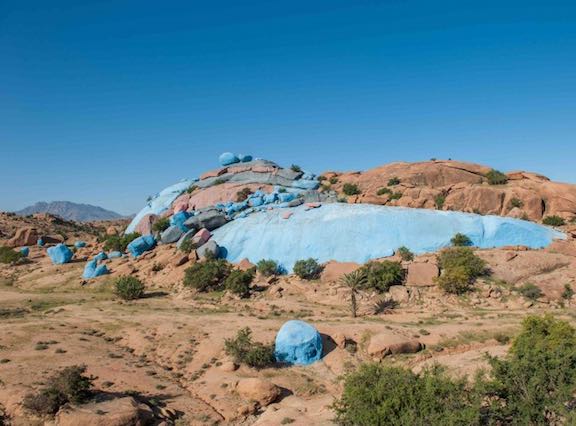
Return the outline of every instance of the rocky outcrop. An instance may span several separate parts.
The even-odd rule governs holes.
[[[6,246],[12,247],[35,245],[39,237],[39,235],[36,229],[31,227],[25,227],[17,230],[15,235],[11,239],[7,241]]]
[[[56,420],[57,426],[75,426],[80,425],[103,426],[141,426],[149,424],[154,418],[152,410],[146,405],[138,402],[132,397],[123,397],[117,398],[105,399],[101,401],[83,405],[71,407],[58,413]]]
[[[257,378],[246,378],[239,381],[236,388],[239,395],[245,400],[258,402],[260,406],[264,407],[272,403],[279,397],[281,392],[279,387],[266,380]]]
[[[423,349],[423,345],[419,341],[392,334],[393,333],[381,333],[371,337],[367,349],[368,355],[375,359],[381,359],[389,355],[408,353],[416,353]]]

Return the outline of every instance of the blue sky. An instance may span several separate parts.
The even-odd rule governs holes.
[[[341,0],[237,1],[50,1],[2,0],[0,8],[0,210],[14,210],[40,200],[66,200],[96,204],[127,214],[139,210],[147,196],[185,177],[193,177],[217,165],[217,155],[223,151],[250,153],[288,165],[295,163],[314,171],[364,169],[388,162],[451,158],[487,164],[502,170],[524,169],[541,172],[556,180],[576,182],[576,4],[572,1],[490,1],[478,2]]]

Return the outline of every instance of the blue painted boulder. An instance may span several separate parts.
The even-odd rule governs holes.
[[[151,235],[146,235],[137,238],[127,245],[127,249],[134,257],[138,257],[143,253],[155,247],[156,243],[155,238]]]
[[[253,160],[253,159],[252,155],[240,154],[239,153],[238,157],[241,163],[242,162],[249,162]]]
[[[95,258],[86,264],[82,277],[85,279],[89,279],[108,274],[109,272],[106,265],[98,265],[98,262]]]
[[[190,216],[191,218],[191,214],[187,212],[181,211],[182,212],[175,213],[170,219],[170,225],[175,226],[177,226],[181,231],[185,232],[189,231],[188,227],[185,226],[184,223]]]
[[[103,251],[99,253],[93,258],[98,262],[108,259],[108,255],[104,252]]]
[[[109,259],[119,258],[123,257],[123,253],[119,251],[113,251],[107,254]]]
[[[40,237],[37,241],[37,246],[42,247],[46,244],[45,243],[43,239],[41,238]]]
[[[226,153],[222,153],[219,157],[219,161],[222,166],[225,166],[237,163],[241,160],[235,154],[228,152],[224,152]]]
[[[275,339],[275,356],[277,361],[283,363],[301,365],[307,365],[319,360],[322,356],[322,339],[319,332],[311,325],[301,320],[290,320],[281,327]]]
[[[69,263],[73,257],[73,253],[65,244],[59,244],[55,246],[48,248],[47,253],[51,260],[53,264],[62,264]]]
[[[29,256],[30,250],[28,247],[22,247],[20,250],[20,254],[21,252],[22,256],[27,257]]]
[[[74,243],[74,246],[77,248],[81,248],[86,247],[86,242],[79,240]]]

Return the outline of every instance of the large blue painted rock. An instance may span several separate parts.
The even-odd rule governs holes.
[[[151,235],[148,235],[139,237],[134,240],[127,246],[127,250],[135,257],[139,256],[146,251],[150,250],[155,247],[156,243],[155,238]]]
[[[20,253],[25,257],[28,257],[30,252],[30,251],[29,247],[23,247],[20,249]]]
[[[281,327],[275,339],[275,357],[278,362],[299,365],[307,365],[319,360],[322,356],[322,338],[318,331],[312,326],[304,321],[296,320],[290,320]]]
[[[108,269],[107,269],[106,265],[98,265],[98,262],[95,258],[86,264],[82,277],[85,279],[89,279],[104,275],[109,273]]]
[[[224,152],[226,153],[222,153],[219,157],[219,161],[222,166],[226,166],[232,164],[237,163],[241,160],[234,154],[229,152]]]
[[[51,260],[53,264],[62,264],[69,263],[73,257],[73,253],[65,244],[59,244],[55,246],[48,248],[47,253]]]
[[[188,232],[189,230],[184,224],[187,219],[191,216],[190,213],[183,211],[176,213],[170,218],[170,225],[179,227],[183,232]]]

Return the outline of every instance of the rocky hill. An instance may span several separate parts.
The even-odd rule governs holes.
[[[25,216],[40,213],[47,213],[58,216],[66,220],[70,220],[79,222],[83,222],[99,220],[110,220],[123,218],[120,214],[97,206],[86,204],[80,204],[67,201],[54,201],[52,202],[38,202],[34,204],[16,212],[18,215]]]
[[[325,190],[343,191],[346,184],[357,186],[358,192],[347,197],[348,202],[447,210],[515,217],[538,221],[547,216],[557,215],[569,220],[576,216],[576,185],[553,182],[546,177],[535,173],[520,171],[509,172],[502,176],[490,176],[494,171],[489,167],[477,164],[454,161],[429,161],[416,163],[396,162],[362,172],[325,172],[322,176]]]

